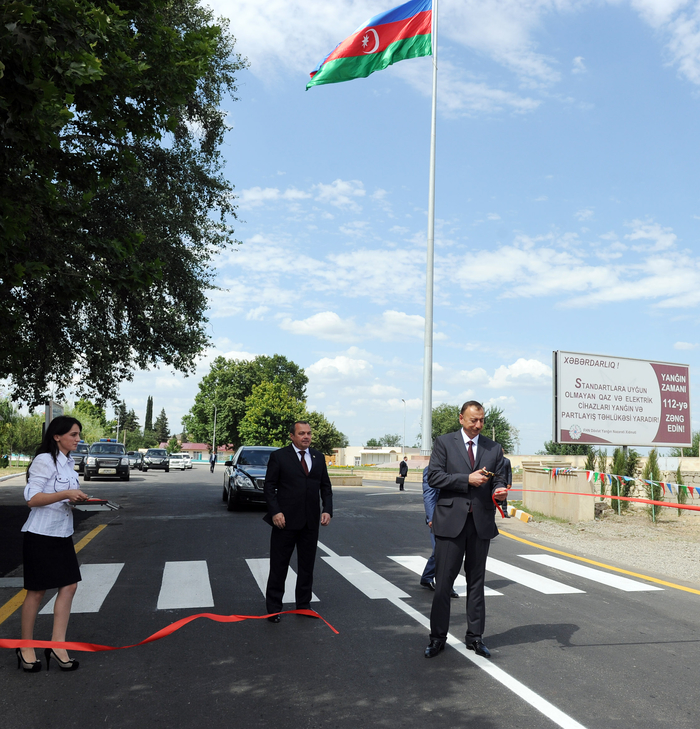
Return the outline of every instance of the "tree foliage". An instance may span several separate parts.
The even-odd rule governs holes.
[[[239,433],[242,444],[255,445],[264,445],[281,447],[288,444],[290,428],[295,421],[305,419],[306,412],[303,401],[295,397],[283,383],[266,381],[253,387],[252,393],[246,400],[246,413],[239,426]]]
[[[544,455],[576,455],[589,456],[594,450],[592,446],[587,444],[563,443],[556,443],[552,441],[546,441],[544,444]]]
[[[58,399],[67,386],[103,401],[116,399],[117,386],[137,369],[161,362],[180,371],[189,371],[208,338],[205,330],[208,289],[213,285],[212,257],[234,241],[229,221],[236,218],[231,186],[223,174],[219,148],[227,127],[221,105],[224,95],[235,94],[235,74],[248,64],[237,54],[226,21],[217,20],[194,0],[57,0],[23,0],[0,4],[0,320],[0,378],[10,379],[12,397],[34,404],[45,401],[52,386]]]
[[[347,447],[349,445],[347,437],[335,427],[334,423],[329,421],[321,412],[312,411],[307,413],[301,418],[308,421],[311,427],[312,433],[312,440],[311,445],[322,452],[326,455],[332,455],[334,449]]]
[[[386,434],[379,439],[371,438],[365,443],[366,447],[401,447],[402,443],[402,436],[398,434]]]
[[[167,417],[164,409],[162,409],[156,420],[154,426],[154,431],[158,444],[168,441],[170,435]]]
[[[651,500],[659,501],[663,500],[663,489],[660,485],[661,473],[658,461],[658,456],[656,448],[650,450],[643,470],[642,477],[645,481],[651,481],[651,483],[645,483],[644,488],[647,498]],[[661,513],[662,506],[651,504],[646,508],[653,521],[656,521],[657,516]]]
[[[185,430],[193,440],[210,444],[213,436],[214,407],[216,406],[217,423],[216,432],[217,447],[225,443],[235,448],[246,440],[240,430],[241,423],[247,412],[247,400],[253,393],[255,387],[265,382],[281,385],[293,399],[304,402],[308,379],[302,368],[282,355],[259,356],[251,360],[229,360],[220,356],[212,363],[210,371],[202,380],[192,408],[182,421]]]
[[[670,454],[674,457],[700,457],[700,431],[695,431],[692,433],[691,448],[676,448],[678,447],[671,448]]]
[[[146,411],[144,423],[144,432],[153,430],[153,397],[149,396],[147,399]]]
[[[508,421],[503,414],[503,410],[492,405],[485,413],[483,433],[488,437],[493,439],[502,446],[504,453],[512,453],[514,444],[511,432],[511,427]]]

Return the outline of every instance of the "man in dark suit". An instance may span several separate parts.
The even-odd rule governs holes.
[[[282,611],[285,582],[292,553],[296,546],[298,570],[295,594],[296,609],[309,609],[312,595],[313,573],[320,524],[327,527],[332,517],[332,490],[323,453],[310,447],[312,436],[310,423],[300,421],[293,424],[290,434],[291,444],[272,453],[268,463],[264,487],[268,510],[264,520],[273,527],[270,542],[270,569],[266,592],[267,613],[278,613]],[[281,615],[275,614],[267,618],[272,622],[279,623]],[[323,505],[323,513],[320,507],[319,498]]]
[[[506,494],[502,448],[499,444],[480,434],[484,424],[484,410],[482,404],[470,400],[461,407],[459,431],[440,436],[435,441],[429,466],[428,479],[430,486],[440,490],[433,517],[433,529],[436,539],[436,589],[432,603],[430,643],[424,653],[427,658],[435,657],[444,647],[449,627],[450,609],[450,592],[455,579],[464,561],[467,584],[467,631],[465,639],[467,647],[483,657],[491,657],[482,640],[485,622],[484,586],[486,560],[491,539],[498,535],[493,498],[502,499]]]
[[[511,463],[509,459],[504,457],[504,476],[506,483],[506,487],[509,492],[512,486],[512,472]],[[507,496],[502,501],[498,501],[503,513],[504,518],[510,518],[508,511]]]
[[[405,479],[408,474],[407,456],[399,464],[399,490],[404,492],[404,485]]]

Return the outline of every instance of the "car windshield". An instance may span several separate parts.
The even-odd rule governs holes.
[[[171,454],[170,457],[172,459],[180,459],[184,456],[182,456],[178,454]]]
[[[167,456],[167,451],[163,450],[149,450],[147,454],[147,455],[152,456]]]
[[[237,462],[238,465],[257,466],[263,467],[267,466],[270,456],[273,451],[253,450],[243,450],[239,456]]]
[[[74,452],[75,453],[88,453],[89,451],[89,446],[86,444],[78,444]]]
[[[95,444],[91,447],[89,452],[92,454],[118,454],[123,455],[125,452],[123,444],[113,444],[101,443],[99,444]]]

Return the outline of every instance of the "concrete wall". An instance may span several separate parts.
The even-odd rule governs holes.
[[[523,507],[525,511],[536,511],[546,515],[563,519],[572,522],[586,521],[595,519],[595,499],[590,496],[582,496],[546,493],[536,493],[536,491],[565,491],[569,492],[591,494],[595,493],[594,484],[588,482],[585,472],[568,475],[561,475],[555,478],[551,477],[550,473],[541,467],[531,466],[526,466],[523,475]]]

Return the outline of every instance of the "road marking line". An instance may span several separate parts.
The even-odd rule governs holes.
[[[557,725],[563,729],[585,729],[584,726],[488,660],[480,657],[467,649],[465,644],[449,633],[446,642],[459,653]],[[332,557],[322,558],[335,568],[354,585],[370,598],[375,599],[380,596],[369,593],[370,588],[368,578],[376,585],[382,584],[388,595],[393,592],[395,596],[385,598],[426,629],[430,630],[430,623],[427,617],[404,602],[398,595],[401,590],[351,557],[341,557],[320,543],[322,549],[332,554]],[[337,568],[350,566],[350,560],[353,564],[352,580],[349,573]],[[373,573],[378,580],[368,577]]]
[[[527,545],[533,547],[579,561],[645,580],[668,587],[695,594],[700,595],[700,590],[683,586],[646,575],[615,567],[610,565],[545,546],[514,535],[500,529],[498,532],[509,538]]]
[[[487,557],[486,570],[494,573],[523,585],[544,594],[565,594],[584,593],[584,591],[557,581],[550,579],[490,557]]]
[[[209,576],[207,562],[203,560],[191,561],[166,562],[156,609],[168,609],[213,607],[214,603]]]
[[[23,588],[0,608],[0,625],[9,618],[23,603],[27,592]],[[96,536],[108,525],[102,524],[96,527],[92,530],[75,545],[75,549],[76,553],[86,546]]]
[[[400,564],[421,577],[423,573],[428,559],[420,556],[389,556],[388,558]],[[456,578],[453,586],[456,592],[462,596],[466,596],[466,577],[460,573]],[[500,596],[503,594],[485,585],[484,590],[485,596]]]
[[[80,567],[82,579],[79,583],[71,608],[71,613],[95,613],[99,611],[103,603],[118,577],[124,565],[123,563],[112,563],[110,564],[87,564]],[[41,610],[38,614],[52,614],[56,598],[55,594],[51,599]]]
[[[245,559],[262,594],[265,595],[267,583],[269,575],[269,559],[265,558],[261,559]],[[296,584],[296,572],[290,567],[287,574],[283,599],[283,603],[291,603],[296,604],[295,592]],[[312,593],[311,602],[319,602],[319,598]]]
[[[408,594],[380,575],[365,566],[352,556],[325,556],[321,558],[342,575],[345,579],[371,599],[382,599],[409,598]]]
[[[615,575],[550,555],[518,555],[524,558],[546,566],[588,579],[627,592],[634,592],[663,590],[663,588],[647,584],[621,576]]]

